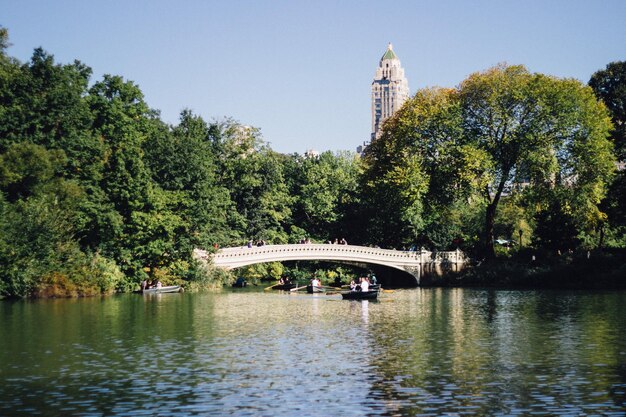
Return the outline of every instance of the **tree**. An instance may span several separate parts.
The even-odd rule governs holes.
[[[0,187],[6,194],[9,201],[14,201],[27,198],[32,195],[43,185],[60,174],[67,160],[63,151],[57,150],[49,151],[42,146],[26,142],[11,145],[4,154],[0,154]]]
[[[617,156],[622,160],[626,158],[626,61],[620,61],[608,64],[605,69],[595,72],[592,76],[588,84],[596,94],[604,103],[610,112],[613,125],[613,129],[611,133],[611,138],[615,145]]]
[[[524,184],[531,184],[529,195],[537,207],[548,207],[549,200],[558,196],[560,203],[568,206],[579,230],[595,228],[606,217],[598,208],[614,169],[614,158],[608,136],[610,121],[605,107],[595,98],[591,89],[574,80],[529,73],[523,66],[500,65],[483,72],[472,74],[454,90],[432,89],[421,91],[386,123],[382,137],[372,143],[366,155],[366,179],[376,192],[374,200],[385,210],[379,218],[388,215],[396,224],[389,223],[383,226],[389,235],[411,228],[419,230],[419,224],[400,212],[411,213],[414,219],[429,217],[428,210],[420,209],[420,203],[427,201],[431,212],[438,212],[462,199],[482,198],[485,203],[483,250],[486,257],[494,257],[494,227],[498,206],[503,196]],[[416,175],[409,181],[403,181],[410,169]],[[569,190],[561,193],[550,192],[557,187]],[[426,184],[414,192],[418,184]],[[393,207],[385,206],[391,200]],[[428,229],[425,222],[421,229]]]
[[[591,90],[575,80],[554,78],[540,74],[531,74],[522,66],[506,66],[502,65],[480,73],[471,74],[460,86],[459,90],[462,112],[465,142],[488,155],[490,168],[484,172],[494,180],[483,189],[483,196],[487,202],[485,222],[484,246],[486,257],[493,257],[494,222],[497,208],[506,186],[524,182],[526,176],[531,183],[547,187],[566,186],[577,190],[575,207],[581,208],[577,214],[581,223],[594,224],[602,218],[597,206],[606,191],[606,185],[612,173],[614,160],[610,144],[607,139],[610,125],[606,108],[595,99]]]
[[[237,216],[233,216],[233,220],[242,237],[269,241],[273,243],[283,243],[288,241],[287,229],[291,221],[291,211],[292,199],[288,192],[284,174],[284,157],[271,150],[261,137],[258,129],[240,124],[231,120],[227,120],[209,127],[209,132],[215,152],[219,175],[218,180],[221,185],[229,190],[231,199],[234,204]]]
[[[604,70],[598,71],[592,75],[589,84],[596,94],[606,105],[611,115],[613,126],[611,133],[611,138],[615,146],[617,156],[622,161],[626,160],[626,60],[608,64]],[[606,230],[602,227],[601,236],[605,233],[616,235],[611,243],[623,246],[626,243],[624,229],[626,225],[626,171],[622,170],[616,177],[603,204],[608,216],[608,223],[612,227]]]
[[[4,55],[6,49],[10,46],[9,39],[8,30],[0,25],[0,54]]]
[[[184,110],[180,117],[180,123],[169,131],[162,131],[149,137],[145,145],[146,160],[155,181],[164,191],[174,205],[172,209],[182,216],[183,223],[177,237],[177,250],[190,253],[194,247],[210,248],[216,243],[220,245],[228,244],[238,237],[231,214],[235,211],[227,189],[218,183],[216,156],[209,138],[209,127],[201,117],[193,115],[189,110]]]
[[[462,154],[468,150],[461,146],[460,110],[457,92],[451,89],[432,88],[420,90],[391,118],[385,122],[382,136],[367,147],[364,157],[364,172],[362,183],[364,198],[364,218],[369,219],[367,229],[372,243],[396,247],[421,243],[432,240],[424,236],[425,229],[434,231],[429,222],[438,222],[441,208],[464,196],[464,181],[471,181],[472,170],[463,167],[466,162],[480,161],[480,157],[465,158]]]
[[[161,207],[161,202],[153,200],[158,196],[144,160],[143,144],[148,136],[156,132],[160,123],[144,101],[142,92],[133,82],[124,81],[121,77],[105,75],[103,80],[94,84],[90,90],[87,99],[93,115],[93,130],[100,138],[106,150],[106,156],[99,185],[103,192],[103,200],[96,205],[108,211],[94,213],[93,227],[102,228],[94,236],[97,240],[91,244],[116,260],[126,274],[138,281],[143,273],[143,268],[151,262],[140,254],[146,254],[138,245],[141,241],[133,240],[131,236],[141,235],[140,231],[152,224],[147,222],[140,213],[154,213],[154,207]],[[112,228],[105,220],[114,219]]]
[[[345,228],[352,220],[349,212],[354,205],[358,204],[358,178],[360,171],[360,165],[359,160],[354,153],[346,152],[333,153],[328,150],[317,157],[304,157],[296,154],[291,156],[286,162],[287,169],[286,178],[290,188],[290,194],[294,197],[293,220],[296,226],[305,230],[304,234],[317,239],[324,241],[342,236],[353,236],[352,232]],[[300,239],[307,236],[299,236]]]

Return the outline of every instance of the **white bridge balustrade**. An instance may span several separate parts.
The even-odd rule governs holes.
[[[416,277],[419,277],[419,268],[424,264],[463,264],[466,260],[464,253],[460,250],[445,252],[432,252],[424,250],[414,251],[402,251],[351,245],[323,244],[292,244],[288,245],[270,245],[247,247],[248,246],[224,248],[212,254],[204,250],[198,249],[193,250],[195,259],[207,261],[211,260],[214,266],[228,270],[259,263],[303,260],[320,261],[334,261],[362,266],[370,264],[381,265],[407,272]]]

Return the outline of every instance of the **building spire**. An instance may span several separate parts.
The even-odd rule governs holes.
[[[390,60],[398,59],[398,58],[394,52],[393,50],[393,46],[391,42],[389,42],[386,50],[384,54],[381,59],[381,63],[382,65],[382,61],[387,59]]]
[[[408,98],[410,93],[407,80],[399,59],[393,50],[393,44],[389,42],[386,50],[379,63],[372,85],[372,127],[371,140],[377,139],[380,135],[383,122],[397,111]]]

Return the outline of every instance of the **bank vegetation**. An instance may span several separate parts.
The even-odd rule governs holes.
[[[228,286],[235,276],[197,264],[191,256],[194,247],[209,249],[244,244],[250,240],[272,243],[324,242],[345,238],[349,243],[402,249],[412,247],[444,250],[460,248],[477,260],[492,262],[502,249],[494,242],[505,241],[509,251],[582,251],[626,247],[626,190],[624,172],[615,170],[617,161],[624,160],[624,63],[613,63],[593,76],[589,87],[578,81],[531,73],[522,66],[500,65],[471,75],[454,89],[421,89],[385,124],[383,136],[370,145],[362,158],[350,151],[284,155],[273,151],[258,129],[230,119],[207,121],[186,109],[175,126],[162,122],[158,111],[149,107],[138,85],[115,74],[92,80],[92,70],[82,62],[57,63],[49,52],[37,48],[27,63],[7,55],[8,31],[0,27],[0,297],[43,297],[86,296],[134,290],[145,277],[194,289]],[[239,272],[254,282],[289,275],[306,279],[314,273],[328,281],[347,281],[356,271],[332,265],[268,264],[249,267]]]

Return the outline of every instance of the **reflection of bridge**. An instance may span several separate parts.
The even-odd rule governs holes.
[[[419,283],[420,266],[424,264],[461,264],[465,262],[465,255],[459,250],[447,252],[413,251],[401,251],[350,245],[322,244],[294,244],[290,245],[271,245],[248,247],[235,247],[220,249],[214,255],[199,249],[194,250],[194,255],[197,259],[204,260],[212,259],[213,265],[226,269],[231,269],[259,263],[303,260],[318,261],[332,261],[353,264],[358,266],[379,265],[403,271],[413,275]]]

